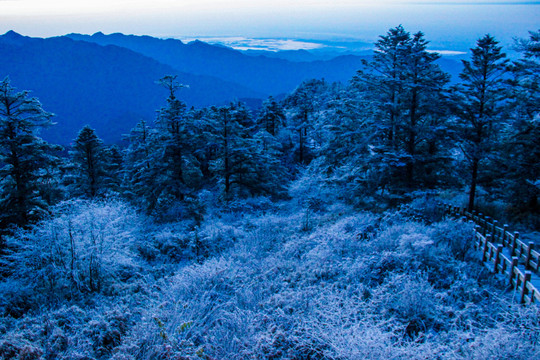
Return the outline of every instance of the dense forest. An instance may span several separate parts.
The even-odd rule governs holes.
[[[513,300],[512,292],[480,263],[471,244],[472,224],[445,216],[437,201],[478,209],[527,233],[540,230],[540,30],[514,42],[520,57],[510,60],[495,38],[487,34],[478,40],[455,81],[436,64],[441,55],[430,51],[423,32],[412,34],[399,25],[378,38],[373,55],[347,84],[316,79],[305,81],[283,99],[269,97],[256,112],[237,100],[225,106],[188,107],[181,97],[192,86],[173,73],[155,81],[168,92],[153,124],[141,120],[119,144],[106,144],[92,126],[84,126],[69,146],[52,145],[39,136],[42,129],[55,125],[53,114],[27,91],[18,91],[7,76],[0,85],[0,359],[527,359],[540,357],[540,315],[536,306],[524,307]]]

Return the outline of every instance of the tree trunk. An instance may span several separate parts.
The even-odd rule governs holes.
[[[477,185],[478,171],[479,159],[475,158],[473,159],[472,168],[472,176],[470,189],[469,194],[468,210],[470,213],[474,209],[475,197],[476,189]]]

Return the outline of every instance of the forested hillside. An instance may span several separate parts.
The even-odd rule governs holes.
[[[240,101],[205,107],[189,107],[184,100],[186,80],[182,75],[169,74],[153,79],[163,91],[154,121],[140,120],[118,145],[105,142],[107,124],[99,130],[86,124],[66,148],[43,140],[41,132],[56,125],[46,103],[17,88],[16,80],[6,76],[0,86],[0,359],[528,359],[540,357],[540,314],[536,305],[524,306],[516,302],[514,290],[484,267],[472,243],[472,224],[445,215],[439,201],[481,211],[531,235],[540,230],[539,31],[515,42],[522,58],[510,62],[496,39],[486,34],[473,46],[456,83],[438,64],[441,55],[428,51],[428,42],[422,32],[411,34],[400,25],[378,38],[373,56],[363,61],[348,84],[319,79],[305,80],[283,99],[267,98],[256,112]],[[101,48],[125,54],[126,49],[88,44],[89,49]]]

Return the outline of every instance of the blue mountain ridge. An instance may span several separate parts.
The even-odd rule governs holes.
[[[45,39],[25,37],[13,32],[0,36],[0,53],[4,54],[0,59],[0,78],[10,77],[12,86],[20,90],[32,90],[32,95],[40,100],[45,110],[55,113],[54,121],[58,124],[43,132],[43,136],[52,142],[67,144],[75,138],[80,128],[87,124],[91,125],[105,141],[114,142],[119,141],[122,134],[127,133],[141,118],[151,122],[155,119],[157,109],[164,105],[167,94],[166,90],[157,85],[156,81],[168,74],[177,74],[183,83],[187,84],[190,88],[180,90],[179,96],[190,106],[200,107],[215,104],[224,104],[235,99],[252,98],[265,98],[267,94],[257,92],[240,85],[210,76],[185,73],[128,49],[115,46],[102,46],[87,42],[75,41],[66,37],[58,37]]]
[[[64,36],[43,39],[26,37],[11,31],[0,37],[0,52],[8,55],[0,57],[0,79],[8,75],[17,89],[27,89],[43,103],[46,110],[55,113],[57,125],[43,132],[44,137],[53,142],[66,144],[72,141],[81,127],[88,124],[95,128],[100,136],[107,142],[116,142],[140,120],[144,119],[150,123],[155,119],[157,109],[164,105],[167,94],[155,81],[166,75],[176,74],[182,83],[187,84],[190,88],[180,90],[179,95],[189,106],[221,105],[238,98],[255,108],[269,95],[279,96],[291,92],[304,80],[314,78],[345,82],[349,81],[361,66],[361,61],[370,56],[344,55],[328,60],[302,61],[292,61],[260,55],[252,56],[224,46],[212,45],[199,41],[186,44],[179,40],[119,34],[106,35],[102,33],[91,35],[71,34]],[[444,70],[450,72],[455,79],[462,66],[458,61],[443,58],[438,61]]]

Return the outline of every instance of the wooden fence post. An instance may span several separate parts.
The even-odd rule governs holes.
[[[502,242],[506,247],[506,243],[508,239],[508,234],[507,234],[509,226],[508,224],[504,224],[503,227],[503,231]]]
[[[534,248],[534,242],[529,242],[527,249],[527,251],[525,263],[525,268],[526,270],[530,270],[531,268],[530,262],[532,258],[532,251]]]
[[[475,250],[479,250],[480,248],[481,243],[477,242],[478,236],[480,233],[480,226],[478,225],[474,225],[473,242],[473,246]]]
[[[500,260],[500,253],[502,252],[503,246],[504,245],[499,244],[496,249],[495,253],[494,268],[494,272],[496,275],[499,271],[498,266],[499,268]],[[503,271],[504,273],[504,270]]]
[[[531,279],[531,272],[529,271],[525,271],[523,282],[521,285],[520,298],[520,302],[522,305],[525,301],[525,297],[528,292],[527,285],[528,281],[529,283]]]
[[[482,253],[482,262],[485,262],[487,259],[487,252],[489,248],[488,244],[491,239],[491,234],[490,236],[489,234],[485,236],[484,241]]]
[[[499,238],[498,232],[497,228],[498,222],[497,220],[493,220],[492,234],[493,234],[496,239]],[[498,240],[494,240],[497,242],[498,242]]]
[[[509,281],[510,286],[513,286],[514,271],[517,266],[518,266],[518,258],[514,256],[515,257],[512,257],[510,268]],[[517,285],[517,280],[516,282],[516,287]]]
[[[511,252],[511,256],[515,256],[516,255],[516,251],[517,242],[519,238],[519,232],[515,232],[513,238],[512,237]]]
[[[487,234],[487,218],[482,214],[480,214],[480,223],[483,231],[483,235],[486,236]]]

